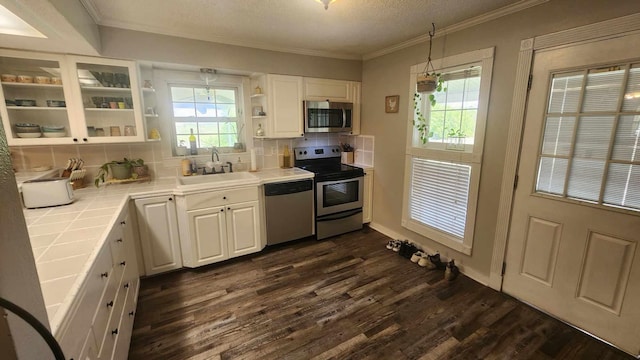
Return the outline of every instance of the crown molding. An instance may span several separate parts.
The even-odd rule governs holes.
[[[92,0],[80,0],[80,2],[84,7],[96,24],[100,24],[102,18],[101,14],[97,8],[95,6]]]
[[[466,20],[441,29],[437,33],[435,38],[439,38],[448,34],[472,27],[505,16],[548,2],[550,0],[523,0],[518,2]],[[362,60],[368,60],[388,54],[406,48],[429,41],[429,35],[425,34],[409,40],[408,40],[386,48],[366,54],[362,56]]]

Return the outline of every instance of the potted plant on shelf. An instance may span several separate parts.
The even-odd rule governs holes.
[[[143,177],[148,175],[148,166],[144,164],[144,159],[130,159],[124,158],[123,161],[115,160],[101,165],[94,180],[94,185],[97,187],[108,179],[109,173],[111,173],[111,178],[117,180],[136,179],[139,177]]]
[[[451,128],[447,134],[448,141],[446,147],[447,150],[456,150],[460,151],[465,149],[465,133],[461,129],[457,129]]]

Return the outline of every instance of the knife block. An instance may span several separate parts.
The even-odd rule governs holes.
[[[353,164],[354,162],[354,152],[342,152],[341,155],[341,162],[345,164]]]

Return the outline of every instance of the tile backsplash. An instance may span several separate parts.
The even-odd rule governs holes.
[[[171,156],[170,145],[163,142],[146,143],[81,145],[24,146],[10,148],[13,166],[16,171],[27,171],[40,166],[51,166],[59,169],[65,166],[69,158],[76,157],[83,159],[87,170],[87,178],[93,178],[101,165],[109,161],[126,158],[142,158],[149,166],[151,174],[154,178],[162,178],[178,176],[180,169],[180,157]],[[374,137],[365,135],[355,136],[349,136],[334,134],[315,134],[311,133],[302,138],[288,139],[254,139],[254,146],[256,153],[257,169],[276,168],[282,166],[282,156],[285,144],[291,149],[298,147],[325,146],[349,143],[355,148],[355,162],[364,165],[373,166]],[[231,161],[235,167],[238,161],[248,165],[250,161],[249,152],[243,153],[220,153],[220,160],[224,162]],[[194,156],[199,167],[210,159],[210,153]]]

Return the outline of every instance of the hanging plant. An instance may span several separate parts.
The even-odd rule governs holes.
[[[425,145],[431,134],[427,132],[429,127],[425,116],[421,111],[421,94],[428,94],[429,102],[433,108],[436,104],[436,98],[434,92],[442,92],[447,90],[444,86],[444,78],[440,73],[436,73],[431,60],[432,46],[433,38],[435,35],[435,24],[432,22],[432,29],[429,33],[429,49],[428,60],[423,73],[418,75],[416,85],[416,92],[414,95],[414,108],[416,116],[413,121],[413,124],[418,131],[420,140]]]

